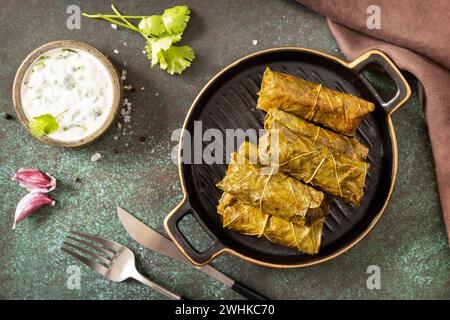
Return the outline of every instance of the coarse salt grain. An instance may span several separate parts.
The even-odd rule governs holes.
[[[256,45],[258,44],[258,40],[254,40],[252,41],[253,45],[257,46]]]
[[[90,159],[91,162],[95,162],[99,160],[102,156],[100,153],[97,152],[93,154]]]
[[[116,54],[119,54],[119,51],[116,49],[115,48],[113,52]]]
[[[111,24],[111,28],[116,29],[117,29],[117,25],[115,24]]]

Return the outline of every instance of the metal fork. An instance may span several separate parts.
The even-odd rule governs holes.
[[[81,239],[68,235],[66,238],[80,244],[93,250],[88,250],[70,242],[64,241],[61,250],[83,263],[103,276],[115,282],[121,282],[132,277],[137,280],[162,294],[174,300],[184,300],[187,299],[166,289],[148,279],[138,272],[135,265],[135,257],[133,252],[128,248],[116,242],[104,239],[84,233],[75,231],[70,231],[71,234],[80,237]],[[71,249],[76,249],[77,251],[87,256],[83,256]],[[101,264],[91,260],[101,261]],[[91,240],[93,243],[86,241]],[[88,256],[93,259],[85,257]]]

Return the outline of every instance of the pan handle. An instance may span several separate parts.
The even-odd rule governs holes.
[[[173,212],[166,217],[164,224],[169,235],[182,250],[182,251],[189,259],[194,264],[198,266],[204,265],[208,263],[226,247],[217,239],[218,238],[207,229],[204,228],[205,231],[213,241],[213,243],[205,252],[200,252],[194,248],[180,230],[179,223],[183,218],[189,214],[191,214],[197,217],[198,216],[186,198],[181,206],[180,206]]]
[[[387,112],[390,113],[405,102],[409,98],[411,94],[410,86],[394,63],[383,53],[377,50],[372,50],[367,52],[351,63],[350,67],[357,72],[358,75],[363,82]],[[362,72],[369,64],[375,64],[382,68],[393,81],[396,87],[396,93],[389,101],[385,101],[365,77],[363,76]]]

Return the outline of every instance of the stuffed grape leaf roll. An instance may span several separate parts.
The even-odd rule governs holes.
[[[348,137],[320,127],[306,121],[292,114],[276,109],[271,109],[267,114],[265,120],[265,128],[268,130],[285,127],[295,133],[310,139],[315,143],[321,144],[327,147],[333,152],[337,154],[342,154],[356,160],[364,160],[368,154],[368,148],[359,142],[356,138]]]
[[[259,142],[260,156],[264,159],[264,163],[271,163],[272,166],[279,166],[281,171],[290,176],[302,181],[330,194],[341,197],[346,201],[353,204],[359,204],[362,197],[365,183],[366,174],[369,167],[368,163],[350,158],[340,154],[335,154],[327,146],[317,143],[309,138],[294,133],[285,127],[281,127],[274,130],[267,131],[265,135],[261,137]]]
[[[254,207],[265,213],[291,221],[298,221],[305,217],[310,209],[319,208],[324,198],[323,193],[283,173],[276,167],[264,167],[249,162],[250,152],[254,153],[257,147],[249,142],[244,142],[240,147],[238,152],[232,153],[230,163],[225,176],[217,185],[223,191],[229,193],[247,205]]]
[[[218,213],[221,217],[222,223],[224,228],[247,235],[259,237],[263,237],[274,243],[299,250],[308,254],[317,254],[320,246],[323,227],[327,209],[325,203],[322,203],[321,207],[311,210],[315,212],[307,218],[299,220],[295,223],[281,218],[264,213],[260,210],[239,200],[235,197],[228,193],[224,193],[219,201],[217,209]]]
[[[373,103],[367,101],[349,94],[335,91],[318,84],[287,74],[266,68],[263,77],[257,104],[257,108],[267,112],[273,108],[279,109],[293,114],[306,120],[323,125],[336,132],[351,136],[353,136],[365,115],[373,111],[375,107]]]

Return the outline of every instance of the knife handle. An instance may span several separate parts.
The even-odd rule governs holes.
[[[242,284],[237,281],[236,280],[231,288],[231,289],[236,292],[243,296],[249,300],[269,300],[268,298],[263,296],[255,291]]]

